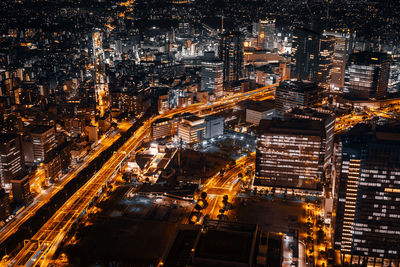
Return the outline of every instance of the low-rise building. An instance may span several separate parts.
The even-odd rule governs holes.
[[[260,122],[260,120],[265,119],[271,119],[276,116],[275,109],[275,105],[274,101],[268,100],[264,101],[258,102],[251,102],[246,108],[246,122],[254,124],[258,126]]]
[[[165,138],[165,137],[173,135],[172,134],[172,120],[167,118],[163,118],[155,121],[152,124],[151,132],[152,138],[153,139]]]
[[[188,144],[190,144],[198,142],[205,138],[206,134],[206,124],[204,118],[202,118],[195,116],[191,116],[182,120],[178,127],[178,137],[184,142]]]

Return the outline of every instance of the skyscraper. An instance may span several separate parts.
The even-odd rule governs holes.
[[[35,127],[31,129],[31,135],[33,155],[35,161],[38,162],[42,162],[46,160],[48,156],[50,151],[57,147],[57,141],[55,135],[55,128],[52,126],[35,126]]]
[[[366,266],[373,263],[378,264],[372,266],[399,266],[400,244],[400,226],[399,222],[400,216],[400,127],[376,126],[375,130],[373,126],[363,124],[355,127],[342,138],[342,165],[338,192],[336,226],[334,246],[336,250],[340,251],[342,263],[361,264],[358,266]]]
[[[253,23],[253,32],[257,37],[257,42],[258,48],[265,49],[270,51],[274,50],[275,46],[275,20],[261,20],[257,23]]]
[[[228,89],[243,76],[243,38],[240,32],[228,32],[230,33],[225,33],[220,36],[218,54],[219,52],[219,59],[224,62],[223,73],[224,88]]]
[[[330,91],[335,92],[342,92],[344,85],[344,78],[347,59],[351,52],[353,52],[353,49],[355,34],[348,31],[347,32],[324,32],[323,35],[330,38],[334,38],[334,50],[333,54],[331,71],[330,76]]]
[[[207,91],[211,93],[213,93],[219,97],[222,96],[223,90],[223,66],[224,68],[223,62],[219,61],[204,61],[206,62],[202,62],[201,77],[201,91]]]
[[[292,80],[288,80],[280,82],[280,83],[276,90],[275,102],[276,108],[276,114],[279,116],[283,116],[285,112],[286,112],[295,107],[310,107],[322,100],[322,88],[317,85],[316,83],[308,81]]]
[[[15,178],[17,176],[23,171],[24,165],[20,136],[16,134],[0,134],[0,185],[4,187],[4,185],[10,183],[10,180]]]
[[[292,72],[291,77],[302,79],[311,80],[317,78],[318,68],[319,48],[321,36],[318,32],[309,29],[303,28],[299,28],[294,31],[293,35],[292,46]]]
[[[320,44],[318,66],[317,81],[319,82],[320,86],[324,88],[325,91],[329,91],[330,86],[332,69],[333,65],[334,51],[334,47],[335,41],[334,37],[330,36],[323,36],[320,40]]]
[[[381,99],[385,98],[387,91],[391,58],[388,54],[373,52],[360,52],[358,53],[354,53],[350,55],[345,75],[344,92],[349,98],[368,100]]]

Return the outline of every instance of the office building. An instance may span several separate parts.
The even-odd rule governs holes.
[[[325,148],[324,168],[325,172],[325,178],[328,178],[330,175],[333,152],[334,144],[334,137],[336,117],[332,111],[328,110],[313,108],[307,108],[301,107],[299,108],[294,108],[289,112],[285,114],[285,118],[289,120],[294,119],[303,119],[315,121],[322,123],[324,125],[325,133],[325,139],[323,139],[323,145]]]
[[[330,87],[331,77],[333,65],[334,51],[335,40],[334,37],[330,36],[322,36],[320,39],[320,43],[319,56],[318,65],[317,80],[320,86],[324,88],[324,91],[329,91]]]
[[[329,127],[329,122],[307,119],[297,119],[293,118],[288,120],[283,121],[279,119],[265,120],[261,120],[258,132],[256,151],[256,165],[254,186],[259,187],[274,187],[283,189],[304,190],[309,190],[320,191],[320,184],[324,179],[325,168],[327,167],[330,161],[332,152],[331,141],[333,133],[327,131]]]
[[[280,83],[276,90],[275,103],[276,108],[276,112],[278,116],[283,116],[285,112],[286,112],[293,108],[298,107],[311,107],[316,104],[322,101],[323,89],[313,82],[308,81],[294,80],[280,82]]]
[[[344,92],[348,98],[360,100],[369,100],[382,99],[386,97],[387,91],[391,59],[389,55],[384,53],[370,52],[360,52],[358,53],[354,53],[350,55],[347,66],[345,75]]]
[[[334,39],[334,48],[332,62],[330,77],[330,82],[329,86],[331,92],[335,92],[342,93],[344,86],[344,79],[347,60],[349,56],[353,51],[354,41],[355,37],[355,33],[353,33],[347,30],[348,31],[325,32],[322,34],[326,37]]]
[[[276,116],[275,115],[275,102],[270,100],[266,100],[264,101],[250,102],[246,108],[246,122],[257,125],[258,126],[261,120],[264,119],[271,119]]]
[[[188,144],[190,144],[195,143],[200,141],[206,137],[206,124],[204,118],[200,118],[196,116],[192,116],[190,117],[184,118],[178,126],[178,137],[184,142]]]
[[[218,116],[213,115],[205,118],[206,130],[206,134],[205,138],[208,139],[219,136],[223,135],[224,131],[224,120],[223,118]]]
[[[400,262],[400,226],[399,222],[400,218],[400,127],[358,124],[342,138],[342,161],[337,204],[334,246],[341,256],[341,265],[345,264],[361,266],[399,266]]]
[[[243,59],[243,39],[241,33],[237,32],[228,32],[230,33],[225,33],[220,36],[219,44],[218,57],[222,61],[224,65],[223,70],[223,75],[224,89],[230,89],[236,81],[243,77],[243,70],[244,66]]]
[[[277,48],[275,37],[275,20],[261,20],[257,23],[253,23],[253,34],[257,36],[257,47],[260,49],[265,49],[271,51],[272,51],[276,48]]]
[[[0,133],[0,185],[4,187],[5,185],[10,183],[10,180],[16,177],[22,173],[24,168],[24,163],[22,151],[21,140],[20,136],[16,134],[6,134]]]
[[[43,162],[47,158],[50,151],[54,149],[57,145],[55,134],[55,128],[52,126],[47,126],[40,125],[34,126],[31,130],[31,137],[33,156],[35,162]]]
[[[291,77],[308,80],[313,80],[317,77],[318,67],[319,49],[321,34],[313,30],[305,28],[298,28],[294,30],[292,42],[292,72]]]
[[[211,93],[214,93],[217,97],[221,97],[223,93],[223,62],[219,61],[204,61],[206,62],[202,62],[201,75],[201,91],[207,91]]]
[[[17,178],[11,180],[12,188],[13,201],[15,201],[21,203],[26,203],[31,197],[30,186],[29,175],[22,175],[18,177],[15,177]]]
[[[172,120],[167,118],[162,118],[153,122],[152,125],[151,131],[152,139],[155,139],[164,138],[172,135]]]

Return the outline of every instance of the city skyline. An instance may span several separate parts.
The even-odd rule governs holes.
[[[0,266],[269,266],[273,267],[400,266],[400,195],[400,7],[395,1],[249,0],[7,0],[1,2],[0,35]]]

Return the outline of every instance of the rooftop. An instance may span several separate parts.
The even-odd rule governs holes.
[[[268,111],[275,108],[275,101],[273,100],[266,100],[264,101],[252,101],[247,105],[246,109],[255,110],[253,111],[263,112]]]
[[[358,64],[367,65],[374,64],[378,64],[386,62],[390,62],[391,58],[387,53],[373,52],[364,51],[362,52],[354,53],[350,55],[349,60],[349,62],[352,62]]]
[[[9,142],[13,140],[18,137],[18,135],[13,133],[0,133],[0,144],[4,144]]]
[[[322,88],[321,88],[314,82],[306,80],[301,80],[293,79],[291,80],[283,81],[279,84],[278,88],[284,89],[288,89],[292,91],[302,92],[320,90],[322,91]]]
[[[259,125],[258,132],[260,134],[277,133],[295,135],[303,135],[320,136],[325,133],[324,124],[320,121],[313,120],[309,119],[305,119],[293,118],[287,120],[283,120],[275,118],[271,120],[261,120]]]
[[[54,128],[53,126],[37,125],[36,125],[31,128],[31,133],[36,134],[42,134],[46,132],[52,128]]]

